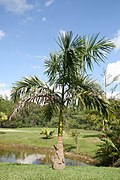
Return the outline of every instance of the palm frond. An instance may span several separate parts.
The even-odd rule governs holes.
[[[54,90],[54,89],[51,90],[48,85],[40,81],[39,78],[29,76],[31,77],[26,77],[21,81],[16,82],[14,85],[12,92],[12,99],[15,101],[19,100],[14,111],[10,117],[10,119],[15,116],[17,112],[19,112],[27,105],[31,103],[35,103],[36,105],[38,104],[43,106],[44,105],[51,105],[51,107],[57,107],[61,102],[60,97]]]
[[[63,31],[65,32],[60,32],[58,38],[58,40],[56,40],[57,45],[58,44],[62,51],[66,51],[64,50],[69,49],[72,39],[73,35],[72,31],[68,32],[70,31]]]
[[[46,88],[45,84],[41,81],[35,76],[34,77],[30,76],[28,77],[24,77],[21,81],[17,81],[17,82],[13,84],[13,87],[11,93],[11,99],[15,101],[20,100],[18,99],[24,98],[25,95],[30,93],[31,92],[35,92],[38,88],[41,89],[41,90]]]
[[[86,71],[86,68],[85,67],[87,67],[91,70],[93,70],[93,62],[97,63],[99,66],[99,61],[105,62],[103,61],[106,59],[106,55],[111,52],[111,51],[115,46],[109,39],[105,39],[105,37],[104,37],[100,39],[98,39],[99,37],[99,33],[90,37],[89,35],[87,39],[86,36],[83,36],[83,46],[82,44],[83,50],[83,54],[79,53],[79,49],[78,48],[78,52],[77,52],[80,57],[83,57],[81,58],[84,64],[84,70]]]
[[[61,72],[60,71],[60,56],[58,56],[58,54],[54,52],[55,53],[51,52],[53,53],[50,53],[50,59],[46,59],[45,62],[45,73],[48,77],[50,85],[54,84],[59,77]]]
[[[82,77],[79,79],[77,79],[77,85],[74,84],[72,88],[71,86],[71,91],[72,97],[69,103],[73,104],[72,101],[76,102],[76,106],[81,106],[85,107],[89,109],[93,109],[97,110],[100,114],[105,116],[107,117],[109,116],[109,112],[113,112],[112,107],[111,109],[110,103],[106,100],[104,98],[103,94],[104,94],[102,90],[93,80],[88,78],[88,76],[84,76],[86,77]],[[76,90],[73,90],[74,89]]]

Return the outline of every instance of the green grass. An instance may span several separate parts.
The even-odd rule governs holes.
[[[5,144],[10,145],[28,146],[35,147],[41,147],[53,148],[53,144],[54,146],[57,142],[57,129],[54,129],[55,131],[54,135],[53,133],[53,138],[49,139],[45,139],[44,140],[43,135],[40,134],[41,129],[39,128],[29,128],[11,129],[2,129],[1,127],[0,136],[0,143],[1,145]],[[70,135],[69,133],[65,133],[63,137],[64,143],[64,147],[65,151],[69,151],[71,152],[85,154],[89,156],[94,156],[100,142],[98,136],[100,133],[96,131],[84,130],[79,130],[78,143],[78,148],[76,148],[76,144],[74,140]]]
[[[94,157],[97,149],[98,149],[98,145],[100,144],[100,139],[98,137],[100,134],[100,132],[91,130],[85,130],[79,129],[81,130],[76,130],[79,132],[78,139],[78,149],[74,147],[76,147],[76,145],[75,141],[68,133],[64,139],[64,146],[66,151],[68,149],[65,147],[69,145],[69,150],[70,148],[70,144],[71,146],[71,151],[76,153],[85,154],[89,156]]]
[[[40,133],[41,129],[39,128],[22,128],[20,129],[13,129],[13,133],[12,131],[7,131],[3,134],[0,134],[0,144],[16,144],[29,146],[46,147],[51,147],[56,143],[56,139],[57,139],[55,136],[51,139],[47,141],[45,138],[44,140],[42,135],[40,135]],[[5,130],[4,128],[3,130]]]
[[[52,170],[51,166],[31,165],[10,164],[6,163],[0,163],[0,180],[54,180],[116,180],[120,179],[120,168],[106,167],[85,166],[67,167],[63,170],[62,171],[58,171]],[[55,130],[55,132],[52,139],[43,139],[43,137],[40,133],[41,129],[39,128],[23,128],[19,129],[15,129],[8,131],[8,129],[0,129],[0,146],[4,145],[7,149],[9,144],[10,145],[14,147],[14,150],[17,146],[16,145],[20,146],[41,147],[53,148],[53,145],[57,143],[57,129],[53,129]],[[86,130],[79,130],[78,143],[78,149],[76,149],[76,144],[74,140],[70,135],[69,133],[65,133],[63,138],[64,140],[64,146],[66,151],[68,151],[78,153],[86,154],[90,156],[94,156],[95,152],[97,149],[100,142],[99,138],[98,137],[100,133],[101,132]]]
[[[119,180],[120,178],[120,170],[119,168],[103,167],[84,166],[82,167],[67,167],[63,170],[61,171],[51,170],[53,169],[49,166],[33,165],[20,165],[12,164],[0,163],[0,180]]]

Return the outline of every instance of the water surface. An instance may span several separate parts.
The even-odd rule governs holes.
[[[16,163],[21,164],[30,164],[47,165],[51,165],[52,163],[52,159],[51,155],[47,154],[48,155],[36,153],[19,152],[17,152],[4,150],[0,150],[0,162]],[[78,160],[71,159],[69,158],[65,158],[65,162],[66,166],[83,166],[88,165],[88,164],[82,161]]]

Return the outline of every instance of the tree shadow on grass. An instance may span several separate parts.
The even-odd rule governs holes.
[[[101,135],[99,134],[92,134],[90,135],[84,135],[83,138],[95,137],[99,137]]]
[[[52,137],[40,137],[40,139],[42,139],[49,140],[54,138]]]
[[[76,149],[76,146],[69,144],[65,144],[64,147],[64,151],[69,152],[73,149]]]
[[[0,134],[6,134],[6,132],[1,131]]]

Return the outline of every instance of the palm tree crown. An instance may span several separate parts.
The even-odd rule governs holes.
[[[48,104],[52,107],[59,107],[63,108],[67,104],[71,105],[76,98],[77,105],[81,103],[87,107],[91,108],[95,108],[106,115],[107,115],[107,108],[105,108],[108,103],[102,99],[102,92],[98,89],[93,80],[89,79],[86,74],[88,68],[93,71],[93,62],[99,64],[99,61],[104,61],[106,57],[107,53],[109,53],[114,48],[114,44],[108,40],[105,40],[105,38],[98,39],[99,34],[86,38],[84,35],[83,37],[76,35],[73,39],[73,35],[72,31],[68,32],[69,31],[59,34],[57,42],[60,48],[60,52],[54,52],[50,53],[50,58],[45,61],[45,73],[48,77],[48,83],[45,83],[35,76],[36,77],[25,77],[20,81],[16,82],[12,89],[11,97],[15,101],[19,101],[19,105],[17,107],[16,112],[24,107],[27,103],[34,102],[37,104]],[[55,87],[52,90],[51,87]]]

